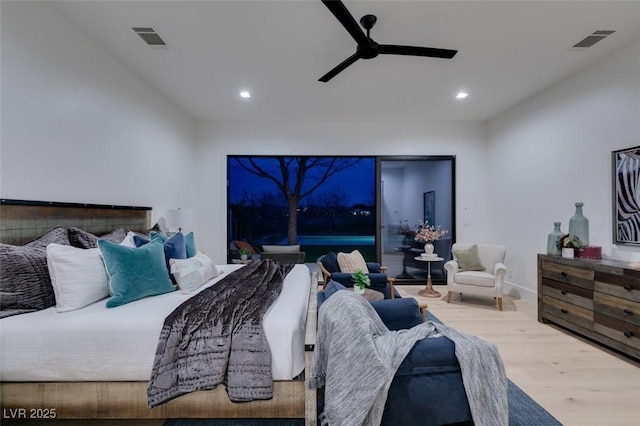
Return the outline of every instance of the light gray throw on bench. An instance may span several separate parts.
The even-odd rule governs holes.
[[[378,426],[381,421],[388,391],[396,371],[409,351],[418,340],[428,337],[445,336],[453,341],[473,419],[475,426],[508,426],[507,380],[504,366],[495,345],[468,334],[462,333],[444,325],[429,321],[407,330],[389,331],[374,309],[364,298],[349,291],[338,291],[322,304],[319,311],[317,338],[311,368],[310,387],[314,389],[325,386],[325,408],[320,418],[322,425],[333,426]]]

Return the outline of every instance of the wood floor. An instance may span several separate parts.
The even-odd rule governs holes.
[[[453,295],[450,305],[446,301],[446,285],[433,286],[442,294],[441,298],[423,298],[417,294],[424,286],[396,286],[402,295],[412,297],[428,303],[430,311],[443,322],[460,330],[480,337],[497,345],[506,367],[508,377],[529,395],[566,426],[583,426],[588,425],[607,426],[640,425],[640,364],[606,350],[596,344],[575,337],[557,328],[537,322],[537,308],[533,303],[505,298],[502,312],[498,311],[494,299],[466,295],[460,301],[460,295]]]

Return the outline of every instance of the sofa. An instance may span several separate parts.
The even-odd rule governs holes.
[[[410,425],[432,426],[441,425],[473,425],[471,415],[453,342],[443,336],[419,340],[405,358],[396,373],[389,390],[381,424],[385,426]],[[397,298],[370,302],[386,326],[391,330],[409,329],[423,321],[416,299],[412,298]],[[318,309],[321,309],[321,304],[337,291],[352,291],[336,281],[329,280],[324,290],[318,292]],[[438,321],[428,311],[427,320]],[[318,412],[322,411],[322,400]]]

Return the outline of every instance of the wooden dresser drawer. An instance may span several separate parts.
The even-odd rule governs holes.
[[[544,305],[543,310],[543,316],[547,317],[551,316],[569,323],[574,324],[586,329],[592,330],[594,318],[593,310],[583,308],[548,296],[543,296],[543,301]]]
[[[597,272],[594,277],[594,289],[597,291],[628,300],[640,303],[640,277],[636,276],[637,271],[629,271],[625,270],[623,275],[619,275]]]
[[[606,335],[607,337],[630,347],[640,350],[640,326],[639,326],[600,314],[596,312],[595,317],[594,331]]]
[[[598,292],[594,292],[594,308],[595,312],[618,320],[627,323],[640,327],[640,303]]]
[[[594,290],[594,271],[558,263],[543,261],[541,267],[542,279],[550,280],[583,288],[590,290]]]
[[[554,298],[583,308],[589,310],[593,310],[594,306],[593,295],[593,291],[583,288],[543,278],[542,285],[542,295]]]

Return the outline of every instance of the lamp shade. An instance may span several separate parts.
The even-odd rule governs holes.
[[[167,210],[165,216],[166,225],[169,231],[180,231],[184,228],[189,228],[192,224],[192,211],[189,209],[174,209],[172,210]]]

